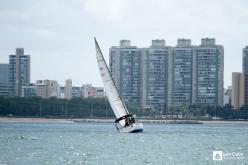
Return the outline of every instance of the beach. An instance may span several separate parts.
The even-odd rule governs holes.
[[[15,117],[0,117],[0,122],[17,122],[28,123],[32,122],[45,123],[65,123],[82,122],[101,123],[112,123],[116,120],[114,119],[103,119],[95,118],[75,119],[66,119],[46,118],[33,118]],[[247,124],[248,126],[248,121],[246,120],[185,120],[159,119],[139,119],[140,122],[147,123],[152,123],[171,124]]]
[[[73,121],[69,119],[59,119],[43,118],[27,118],[19,117],[21,118],[13,117],[0,117],[0,122],[15,122],[28,123],[32,122],[45,123],[63,123],[67,122],[72,123]]]

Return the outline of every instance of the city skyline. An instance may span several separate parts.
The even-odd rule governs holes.
[[[121,40],[120,45],[111,47],[110,52],[110,71],[122,98],[126,105],[151,109],[161,109],[165,108],[172,109],[195,104],[205,106],[223,106],[223,85],[224,49],[222,45],[218,45],[213,38],[203,38],[200,45],[191,45],[191,40],[187,39],[178,39],[177,45],[173,47],[165,45],[165,40],[152,40],[152,44],[150,47],[140,48],[132,45],[130,40]]]
[[[156,39],[165,39],[168,46],[175,46],[178,38],[182,38],[191,39],[193,45],[199,45],[201,39],[206,37],[215,38],[218,43],[224,46],[225,52],[224,87],[231,85],[231,80],[232,72],[242,72],[242,49],[248,44],[247,33],[247,28],[248,24],[245,20],[248,15],[247,11],[248,3],[244,1],[219,1],[217,2],[212,0],[207,2],[192,0],[186,2],[178,1],[155,1],[151,2],[145,1],[128,1],[121,0],[117,1],[105,0],[98,2],[94,0],[88,1],[75,0],[73,3],[65,1],[47,1],[37,2],[25,0],[24,2],[14,1],[1,1],[0,5],[1,37],[0,63],[8,63],[8,55],[13,54],[15,48],[20,47],[25,48],[27,54],[32,55],[31,76],[31,82],[41,79],[55,79],[62,85],[65,79],[71,78],[76,85],[86,84],[87,83],[99,86],[102,86],[96,63],[93,37],[96,36],[103,51],[107,64],[109,60],[109,48],[118,44],[119,40],[124,39],[132,40],[133,45],[140,47],[146,47],[151,45],[151,40]],[[135,10],[138,6],[140,13]],[[148,10],[152,12],[145,12]]]

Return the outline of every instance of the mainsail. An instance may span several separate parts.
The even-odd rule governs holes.
[[[95,41],[96,51],[96,56],[100,74],[102,78],[106,93],[108,99],[112,109],[117,119],[129,114],[129,113],[126,107],[122,101],[120,96],[118,92],[112,77],[110,73],[109,69],[103,56],[99,46],[95,38],[94,37]],[[120,121],[120,123],[123,127],[125,125],[125,121]]]

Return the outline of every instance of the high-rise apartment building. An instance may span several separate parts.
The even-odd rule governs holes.
[[[243,65],[242,70],[244,74],[245,83],[244,88],[244,93],[245,97],[244,100],[244,104],[248,104],[248,46],[245,46],[245,48],[243,48]]]
[[[244,81],[245,83],[244,78],[244,73],[233,72],[232,75],[232,105],[234,109],[237,109],[244,105]]]
[[[173,108],[180,107],[190,105],[195,101],[195,97],[193,89],[195,89],[192,84],[195,77],[193,71],[193,66],[195,65],[194,60],[195,62],[194,48],[191,44],[191,40],[187,39],[178,39],[177,44],[173,49],[172,60],[172,86],[171,84],[172,91],[170,99],[170,107],[175,107]]]
[[[21,96],[22,88],[22,86],[28,85],[30,82],[30,56],[24,54],[24,49],[22,48],[17,48],[16,50],[16,54],[14,55],[9,55],[9,75],[10,91],[10,95],[15,96]]]
[[[131,46],[129,40],[122,40],[120,46],[111,47],[110,52],[110,68],[111,74],[124,101],[129,105],[137,106],[149,109],[162,110],[166,108],[179,108],[190,105],[195,104],[203,106],[223,106],[223,83],[224,61],[224,50],[223,46],[215,44],[215,39],[205,38],[201,40],[201,45],[197,46],[191,45],[191,40],[187,39],[178,39],[178,43],[175,47],[167,46],[165,44],[165,40],[152,40],[152,46],[145,48],[138,48],[135,46]]]
[[[9,94],[9,86],[10,88],[9,83],[9,64],[0,64],[0,96],[8,96]]]
[[[119,92],[122,97],[123,100],[127,106],[139,107],[140,105],[140,98],[141,94],[140,89],[140,82],[141,78],[140,69],[140,53],[139,49],[135,46],[131,46],[131,41],[127,40],[121,40],[120,42],[120,46],[114,46],[110,48],[110,71]]]
[[[244,83],[245,83],[244,86],[244,94],[245,96],[244,100],[244,104],[248,104],[248,73],[244,73],[244,80],[245,78]]]
[[[218,105],[222,106],[223,104],[223,81],[224,75],[223,77],[224,67],[224,50],[223,46],[215,44],[215,39],[205,38],[201,40],[201,45],[196,48],[196,98],[197,104],[199,104],[205,106],[218,106]]]
[[[65,91],[64,96],[64,98],[68,100],[70,100],[72,97],[72,80],[71,79],[67,79],[65,83],[64,93]]]
[[[243,73],[248,73],[248,46],[245,46],[245,48],[243,48],[243,60],[242,63],[243,61],[242,69]]]
[[[146,48],[140,49],[142,55],[141,58],[141,68],[140,75],[142,82],[140,83],[142,96],[140,95],[143,108],[152,109],[164,110],[167,106],[168,102],[167,94],[168,90],[168,74],[169,56],[171,53],[171,47],[165,46],[165,40],[152,40],[152,44],[153,45],[148,48]]]

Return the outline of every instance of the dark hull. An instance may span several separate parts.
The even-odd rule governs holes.
[[[130,132],[131,133],[142,133],[143,131],[143,129],[136,129]]]

